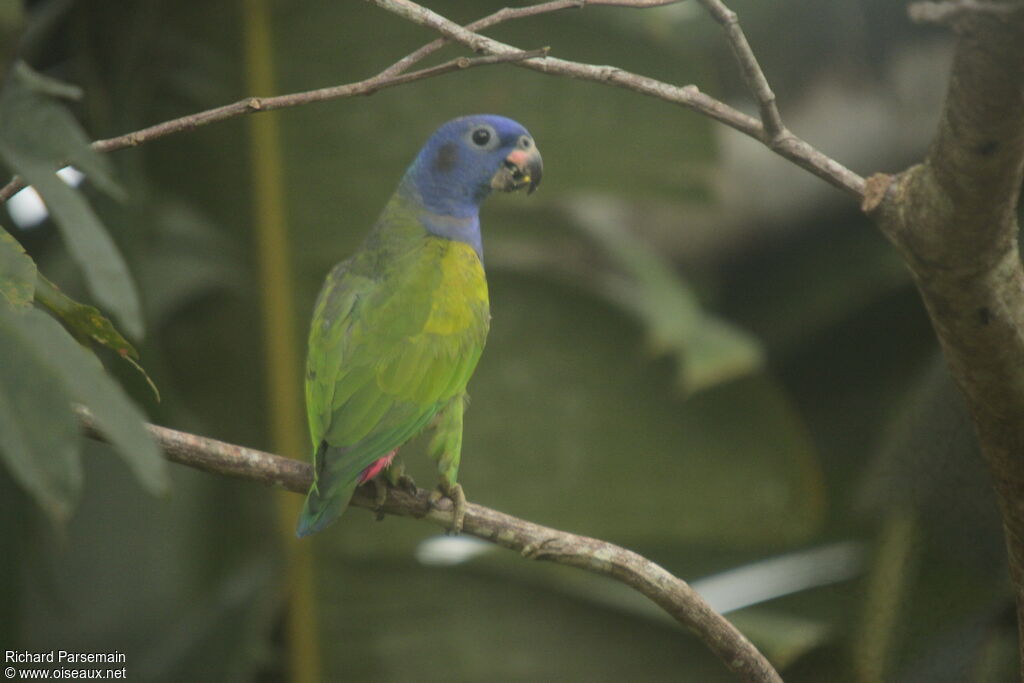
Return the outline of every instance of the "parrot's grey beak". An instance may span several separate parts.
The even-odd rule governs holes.
[[[536,147],[532,146],[529,150],[517,148],[506,157],[501,167],[494,175],[491,180],[492,189],[507,192],[515,191],[526,187],[528,193],[532,193],[540,183],[543,172],[543,164],[541,156]]]

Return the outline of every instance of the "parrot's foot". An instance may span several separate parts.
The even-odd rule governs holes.
[[[402,465],[397,462],[383,472],[389,486],[394,488],[403,490],[413,496],[419,490],[412,478],[406,474]]]
[[[458,535],[462,530],[465,516],[466,498],[461,485],[457,483],[449,485],[442,482],[436,490],[431,493],[430,497],[430,501],[432,505],[436,504],[442,497],[446,497],[450,499],[453,505],[453,514],[452,523],[447,532],[452,535]]]
[[[386,475],[377,476],[370,480],[374,487],[374,509],[377,513],[377,521],[384,519],[384,505],[387,501],[388,493],[391,488],[399,488],[408,494],[415,495],[419,489],[412,477],[403,473],[393,477]]]
[[[400,489],[412,495],[417,492],[418,488],[412,478],[405,474],[400,465],[389,467],[369,481],[374,486],[374,509],[377,513],[376,517],[378,521],[383,520],[385,516],[382,509],[387,501],[390,488]]]

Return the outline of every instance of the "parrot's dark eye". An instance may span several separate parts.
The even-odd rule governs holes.
[[[524,135],[519,138],[518,144],[520,148],[525,149],[529,149],[532,145],[532,141],[529,137]]]
[[[493,126],[485,123],[480,123],[464,133],[463,141],[469,145],[483,151],[490,151],[496,148],[500,143],[500,138]]]
[[[486,128],[477,128],[472,133],[471,138],[474,144],[480,147],[486,146],[491,139],[491,132]]]

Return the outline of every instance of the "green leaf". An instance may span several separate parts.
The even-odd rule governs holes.
[[[654,352],[671,354],[677,359],[677,379],[684,392],[693,393],[748,375],[762,367],[763,357],[760,344],[754,337],[736,326],[702,310],[692,289],[675,271],[672,263],[639,237],[627,230],[628,219],[607,202],[594,195],[571,205],[573,215],[584,232],[604,251],[617,270],[598,279],[598,286],[611,301],[638,318],[645,325]]]
[[[49,161],[54,172],[58,166],[69,164],[76,166],[97,186],[115,198],[124,198],[125,192],[114,179],[109,159],[92,148],[88,137],[75,118],[57,98],[79,100],[83,94],[79,87],[68,84],[36,72],[24,62],[18,61],[14,67],[11,81],[4,90],[4,97],[0,99],[1,104],[10,97],[12,106],[10,124],[21,124],[19,129],[2,136],[9,137],[17,146],[24,145],[29,154]],[[20,118],[26,114],[32,115],[37,118]]]
[[[110,321],[95,307],[80,303],[64,294],[56,285],[39,273],[36,282],[36,299],[59,318],[74,336],[80,339],[91,339],[125,357],[138,359],[137,351],[116,329]]]
[[[67,296],[53,283],[41,274],[37,274],[36,287],[36,299],[60,319],[72,335],[81,341],[90,339],[116,352],[143,376],[153,393],[156,400],[160,402],[160,392],[146,371],[138,362],[139,357],[136,350],[118,331],[109,320],[95,307],[80,303]]]
[[[116,382],[106,373],[96,357],[76,342],[56,320],[33,308],[22,315],[22,326],[40,353],[59,374],[73,399],[89,408],[100,431],[104,433],[112,446],[131,468],[142,485],[152,493],[163,493],[167,487],[166,463],[145,427],[145,416],[131,401]]]
[[[14,237],[0,227],[0,298],[5,299],[13,307],[26,307],[30,305],[34,294],[37,269],[33,260],[27,255],[22,247]]]
[[[9,61],[15,53],[19,37],[25,32],[25,9],[20,2],[0,2],[0,73],[6,72]]]
[[[19,485],[27,491],[52,518],[61,521],[68,517],[79,496],[82,480],[77,425],[69,409],[71,397],[58,369],[52,366],[26,325],[28,311],[20,313],[0,307],[0,394],[0,456]]]
[[[38,93],[73,100],[80,100],[83,95],[81,88],[44,75],[34,70],[22,61],[18,61],[13,68],[14,77],[30,89]]]
[[[751,335],[730,322],[708,314],[703,314],[698,324],[694,326],[686,340],[685,355],[681,362],[679,382],[692,393],[750,374],[762,366],[763,356],[760,343]]]
[[[53,283],[38,272],[35,264],[15,239],[8,233],[0,228],[0,294],[14,307],[26,307],[30,305],[33,297],[60,319],[71,334],[81,341],[90,339],[116,352],[127,362],[140,372],[149,385],[158,402],[160,398],[159,391],[145,370],[138,362],[138,352],[97,308],[77,302],[66,295]]]
[[[114,313],[131,336],[141,337],[143,329],[139,300],[133,281],[122,255],[81,193],[65,184],[55,173],[58,165],[71,162],[101,188],[116,194],[120,192],[110,175],[107,160],[91,148],[84,133],[68,110],[52,96],[54,92],[69,93],[54,86],[52,80],[36,74],[20,63],[0,94],[0,157],[38,191],[46,203],[72,255],[84,272],[87,285],[100,304]]]

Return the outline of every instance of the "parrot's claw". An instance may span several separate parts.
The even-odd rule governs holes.
[[[396,457],[389,466],[384,469],[373,481],[376,488],[375,508],[380,509],[387,499],[389,489],[399,489],[413,495],[419,490],[412,478],[407,475],[401,461]]]
[[[443,483],[431,493],[429,500],[434,507],[441,498],[446,497],[450,499],[453,505],[453,512],[452,523],[447,532],[450,535],[458,535],[462,530],[465,516],[466,498],[461,485],[456,483],[449,486]]]
[[[374,501],[374,506],[376,510],[380,510],[386,502],[388,497],[388,491],[389,487],[388,482],[380,478],[371,479],[375,492]]]
[[[415,495],[419,490],[414,480],[410,477],[404,474],[398,479],[396,486],[411,495]]]
[[[452,500],[454,505],[452,526],[450,530],[453,535],[458,535],[462,530],[464,522],[466,503],[466,497],[460,484],[454,484],[445,494]]]
[[[385,517],[382,509],[387,501],[390,489],[400,489],[412,495],[417,492],[418,488],[412,478],[405,474],[401,468],[388,468],[380,475],[370,480],[375,490],[374,503],[374,509],[377,513],[378,522]]]
[[[389,486],[387,481],[380,477],[377,477],[371,480],[375,490],[374,503],[374,509],[376,513],[376,517],[377,521],[381,521],[386,517],[382,509],[388,498],[388,490]]]

